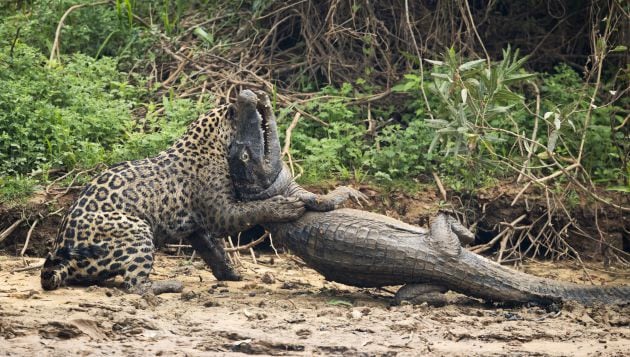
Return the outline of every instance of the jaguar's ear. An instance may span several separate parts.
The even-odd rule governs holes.
[[[230,104],[227,109],[226,116],[229,122],[234,122],[236,121],[236,107],[233,105],[235,104]]]
[[[42,267],[47,268],[48,268],[54,265],[53,260],[53,256],[52,252],[48,252],[45,259],[44,266]]]

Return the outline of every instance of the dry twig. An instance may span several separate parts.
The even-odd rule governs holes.
[[[92,7],[96,6],[110,3],[110,1],[108,0],[92,3],[76,4],[67,9],[61,18],[56,29],[55,35],[49,59],[49,65],[51,65],[56,54],[58,61],[60,61],[60,49],[59,51],[60,43],[60,38],[61,30],[64,24],[65,20],[70,13],[78,9],[85,7]]]
[[[31,226],[28,231],[24,245],[20,253],[20,256],[24,256],[24,254],[25,252],[28,247],[32,233],[39,221],[39,219],[36,219]]]

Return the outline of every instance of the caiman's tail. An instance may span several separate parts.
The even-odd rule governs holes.
[[[77,248],[67,247],[60,247],[48,254],[45,261],[40,274],[41,285],[44,290],[54,290],[60,287],[68,278],[71,262],[81,260],[88,258],[95,258],[106,254],[106,248],[96,245],[89,245],[91,246]]]
[[[595,303],[616,304],[623,304],[630,303],[630,286],[623,285],[615,286],[608,285],[604,286],[586,285],[564,282],[533,276],[505,267],[476,254],[463,250],[460,256],[461,262],[465,263],[463,267],[471,268],[476,274],[468,281],[470,293],[486,299],[495,301],[530,302],[537,302],[543,304],[573,300],[589,306]]]
[[[432,224],[430,237],[431,244],[444,252],[456,261],[451,267],[462,271],[456,272],[451,276],[457,277],[466,276],[465,281],[457,280],[449,281],[448,288],[492,301],[527,302],[537,302],[543,304],[572,300],[588,305],[596,303],[615,304],[630,304],[630,286],[625,285],[615,286],[608,285],[604,286],[584,285],[557,281],[538,277],[523,273],[503,266],[490,260],[461,248],[456,236],[449,228],[449,224],[445,216],[438,216]]]

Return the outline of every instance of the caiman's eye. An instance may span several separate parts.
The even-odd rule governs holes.
[[[241,161],[246,162],[249,160],[249,153],[248,155],[247,151],[243,151],[241,154]]]

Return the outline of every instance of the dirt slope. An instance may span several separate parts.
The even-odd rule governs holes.
[[[587,308],[571,304],[554,313],[536,307],[498,308],[453,294],[454,305],[438,308],[426,306],[390,306],[390,294],[383,291],[352,288],[324,281],[318,274],[286,256],[264,255],[255,263],[244,257],[244,281],[219,284],[201,262],[188,263],[186,259],[157,255],[155,280],[179,278],[186,283],[182,294],[167,294],[151,299],[121,293],[114,285],[102,287],[73,287],[47,292],[40,290],[38,270],[12,273],[12,269],[23,266],[22,259],[0,255],[0,356],[132,355],[199,356],[259,354],[268,355],[416,356],[421,355],[506,355],[570,356],[589,355],[622,356],[630,350],[630,307],[607,307]],[[549,264],[538,264],[527,269],[543,275],[581,282],[582,272]],[[591,276],[598,285],[603,282],[628,283],[627,279],[596,273]]]

